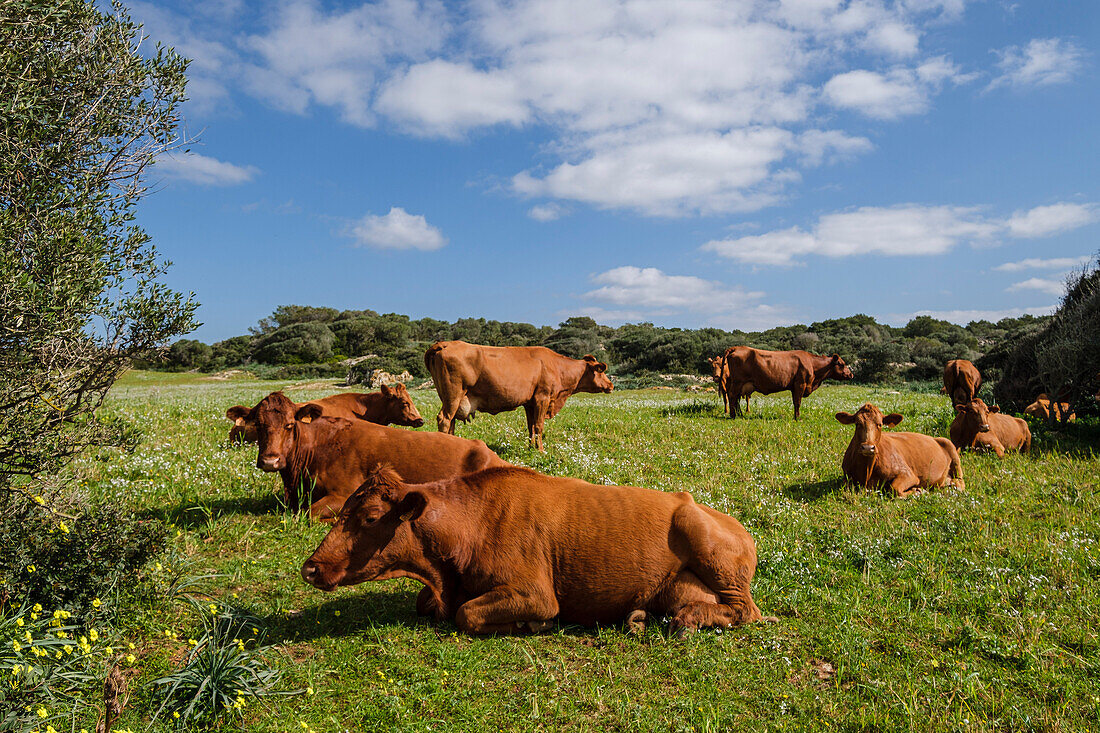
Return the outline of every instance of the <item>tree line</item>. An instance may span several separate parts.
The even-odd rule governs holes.
[[[413,319],[402,314],[285,304],[251,328],[249,333],[210,344],[187,338],[176,342],[167,350],[163,361],[143,364],[159,369],[211,371],[245,367],[263,376],[282,377],[336,375],[347,371],[347,360],[365,356],[364,365],[426,377],[422,353],[434,341],[455,339],[492,346],[545,346],[576,359],[590,352],[611,365],[611,371],[619,376],[665,373],[709,374],[709,359],[736,344],[776,350],[803,349],[817,353],[838,353],[852,364],[860,381],[939,380],[945,361],[955,358],[975,359],[1012,343],[1019,336],[1041,330],[1051,317],[1024,316],[992,322],[979,319],[963,326],[926,316],[917,316],[901,328],[879,323],[872,316],[860,315],[758,331],[664,328],[647,322],[608,327],[588,317],[570,317],[555,327],[467,317],[451,322],[430,318]]]

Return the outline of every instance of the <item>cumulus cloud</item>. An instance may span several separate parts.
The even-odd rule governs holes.
[[[1025,47],[1013,46],[997,51],[1001,73],[988,85],[987,90],[1005,86],[1021,88],[1032,88],[1067,83],[1082,70],[1086,59],[1086,51],[1072,41],[1058,38],[1032,39]]]
[[[1043,259],[1039,258],[1030,258],[1014,262],[1004,263],[993,268],[994,271],[1015,272],[1030,270],[1052,269],[1065,270],[1083,264],[1091,260],[1091,256],[1082,256],[1078,257],[1056,258]]]
[[[552,202],[546,204],[534,205],[528,212],[528,216],[533,219],[540,222],[549,222],[560,218],[566,213],[563,207]]]
[[[428,251],[437,250],[446,245],[447,240],[438,228],[429,224],[423,215],[413,215],[398,207],[392,207],[386,215],[367,215],[350,228],[349,233],[360,245],[383,249],[409,250],[414,249]]]
[[[1097,221],[1096,208],[1093,204],[1056,204],[1019,212],[1006,219],[988,217],[979,207],[906,205],[891,207],[866,207],[821,216],[811,230],[795,227],[747,236],[708,241],[700,249],[745,263],[760,265],[794,265],[802,257],[810,254],[837,258],[870,254],[893,256],[936,255],[945,253],[963,243],[980,244],[996,243],[996,236],[1031,237],[1049,236]]]
[[[824,86],[822,92],[824,99],[835,107],[850,109],[874,118],[889,120],[924,112],[929,108],[931,96],[939,91],[946,82],[963,83],[973,77],[961,74],[957,66],[943,56],[929,60],[914,68],[898,67],[885,72],[857,70],[842,73],[832,77]]]
[[[1006,291],[1011,292],[1026,290],[1034,290],[1053,295],[1061,295],[1065,290],[1065,284],[1064,280],[1034,277],[1023,281],[1015,283],[1006,288]]]
[[[155,170],[169,178],[186,181],[200,185],[213,186],[230,186],[249,182],[259,173],[259,169],[252,166],[242,166],[195,153],[187,153],[169,154],[157,160]]]
[[[813,254],[837,258],[864,254],[897,255],[927,255],[942,254],[962,242],[988,239],[997,231],[997,227],[983,219],[977,209],[970,207],[905,205],[891,208],[863,207],[849,212],[833,213],[821,217],[811,232],[796,227],[757,235],[706,242],[702,250],[747,263],[766,265],[791,265],[801,256]]]
[[[671,310],[729,310],[763,298],[764,292],[748,292],[739,287],[729,287],[717,282],[691,276],[669,275],[656,268],[642,268],[631,266],[621,266],[594,276],[591,280],[600,287],[585,294],[586,299],[643,309]]]
[[[1100,220],[1100,208],[1093,204],[1058,203],[1053,205],[1041,206],[1025,211],[1015,212],[1007,223],[1010,234],[1015,237],[1024,238],[1033,238],[1044,237],[1078,228]]]

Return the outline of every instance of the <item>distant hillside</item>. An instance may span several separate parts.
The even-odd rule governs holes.
[[[459,339],[478,344],[506,346],[542,345],[576,358],[589,352],[610,363],[612,374],[641,376],[657,373],[710,373],[708,359],[730,346],[743,344],[766,349],[804,349],[819,353],[839,353],[854,366],[859,381],[872,382],[901,378],[909,380],[939,379],[944,362],[953,358],[975,359],[1025,333],[1034,332],[1050,319],[1046,317],[1007,318],[998,322],[974,321],[964,327],[926,316],[917,317],[901,328],[891,327],[863,314],[804,325],[780,327],[761,332],[666,328],[647,323],[604,326],[587,317],[572,317],[554,327],[468,318],[451,323],[431,318],[414,320],[405,315],[368,310],[344,311],[322,307],[285,305],[260,321],[249,333],[210,345],[188,338],[169,346],[162,360],[148,362],[140,366],[173,370],[215,371],[237,367],[249,369],[261,376],[283,378],[344,375],[346,358],[369,356],[364,365],[427,377],[421,355],[433,341]]]

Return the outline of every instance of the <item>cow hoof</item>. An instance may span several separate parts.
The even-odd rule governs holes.
[[[760,623],[771,624],[778,624],[780,620],[777,616],[767,616],[760,619]]]
[[[644,632],[646,627],[647,612],[639,609],[634,611],[629,614],[626,620],[626,630],[629,635],[638,635]]]

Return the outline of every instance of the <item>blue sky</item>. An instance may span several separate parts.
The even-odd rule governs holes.
[[[168,283],[198,296],[203,324],[194,336],[209,342],[240,334],[280,304],[297,303],[451,319],[473,316],[553,325],[571,315],[590,315],[605,323],[648,321],[667,326],[756,329],[863,313],[897,325],[922,312],[958,322],[1048,311],[1058,302],[1065,274],[1100,249],[1099,43],[1100,5],[1092,0],[762,0],[622,2],[583,0],[565,2],[380,0],[375,2],[197,0],[129,4],[148,34],[192,59],[185,132],[196,141],[157,164],[139,218],[173,268]]]

